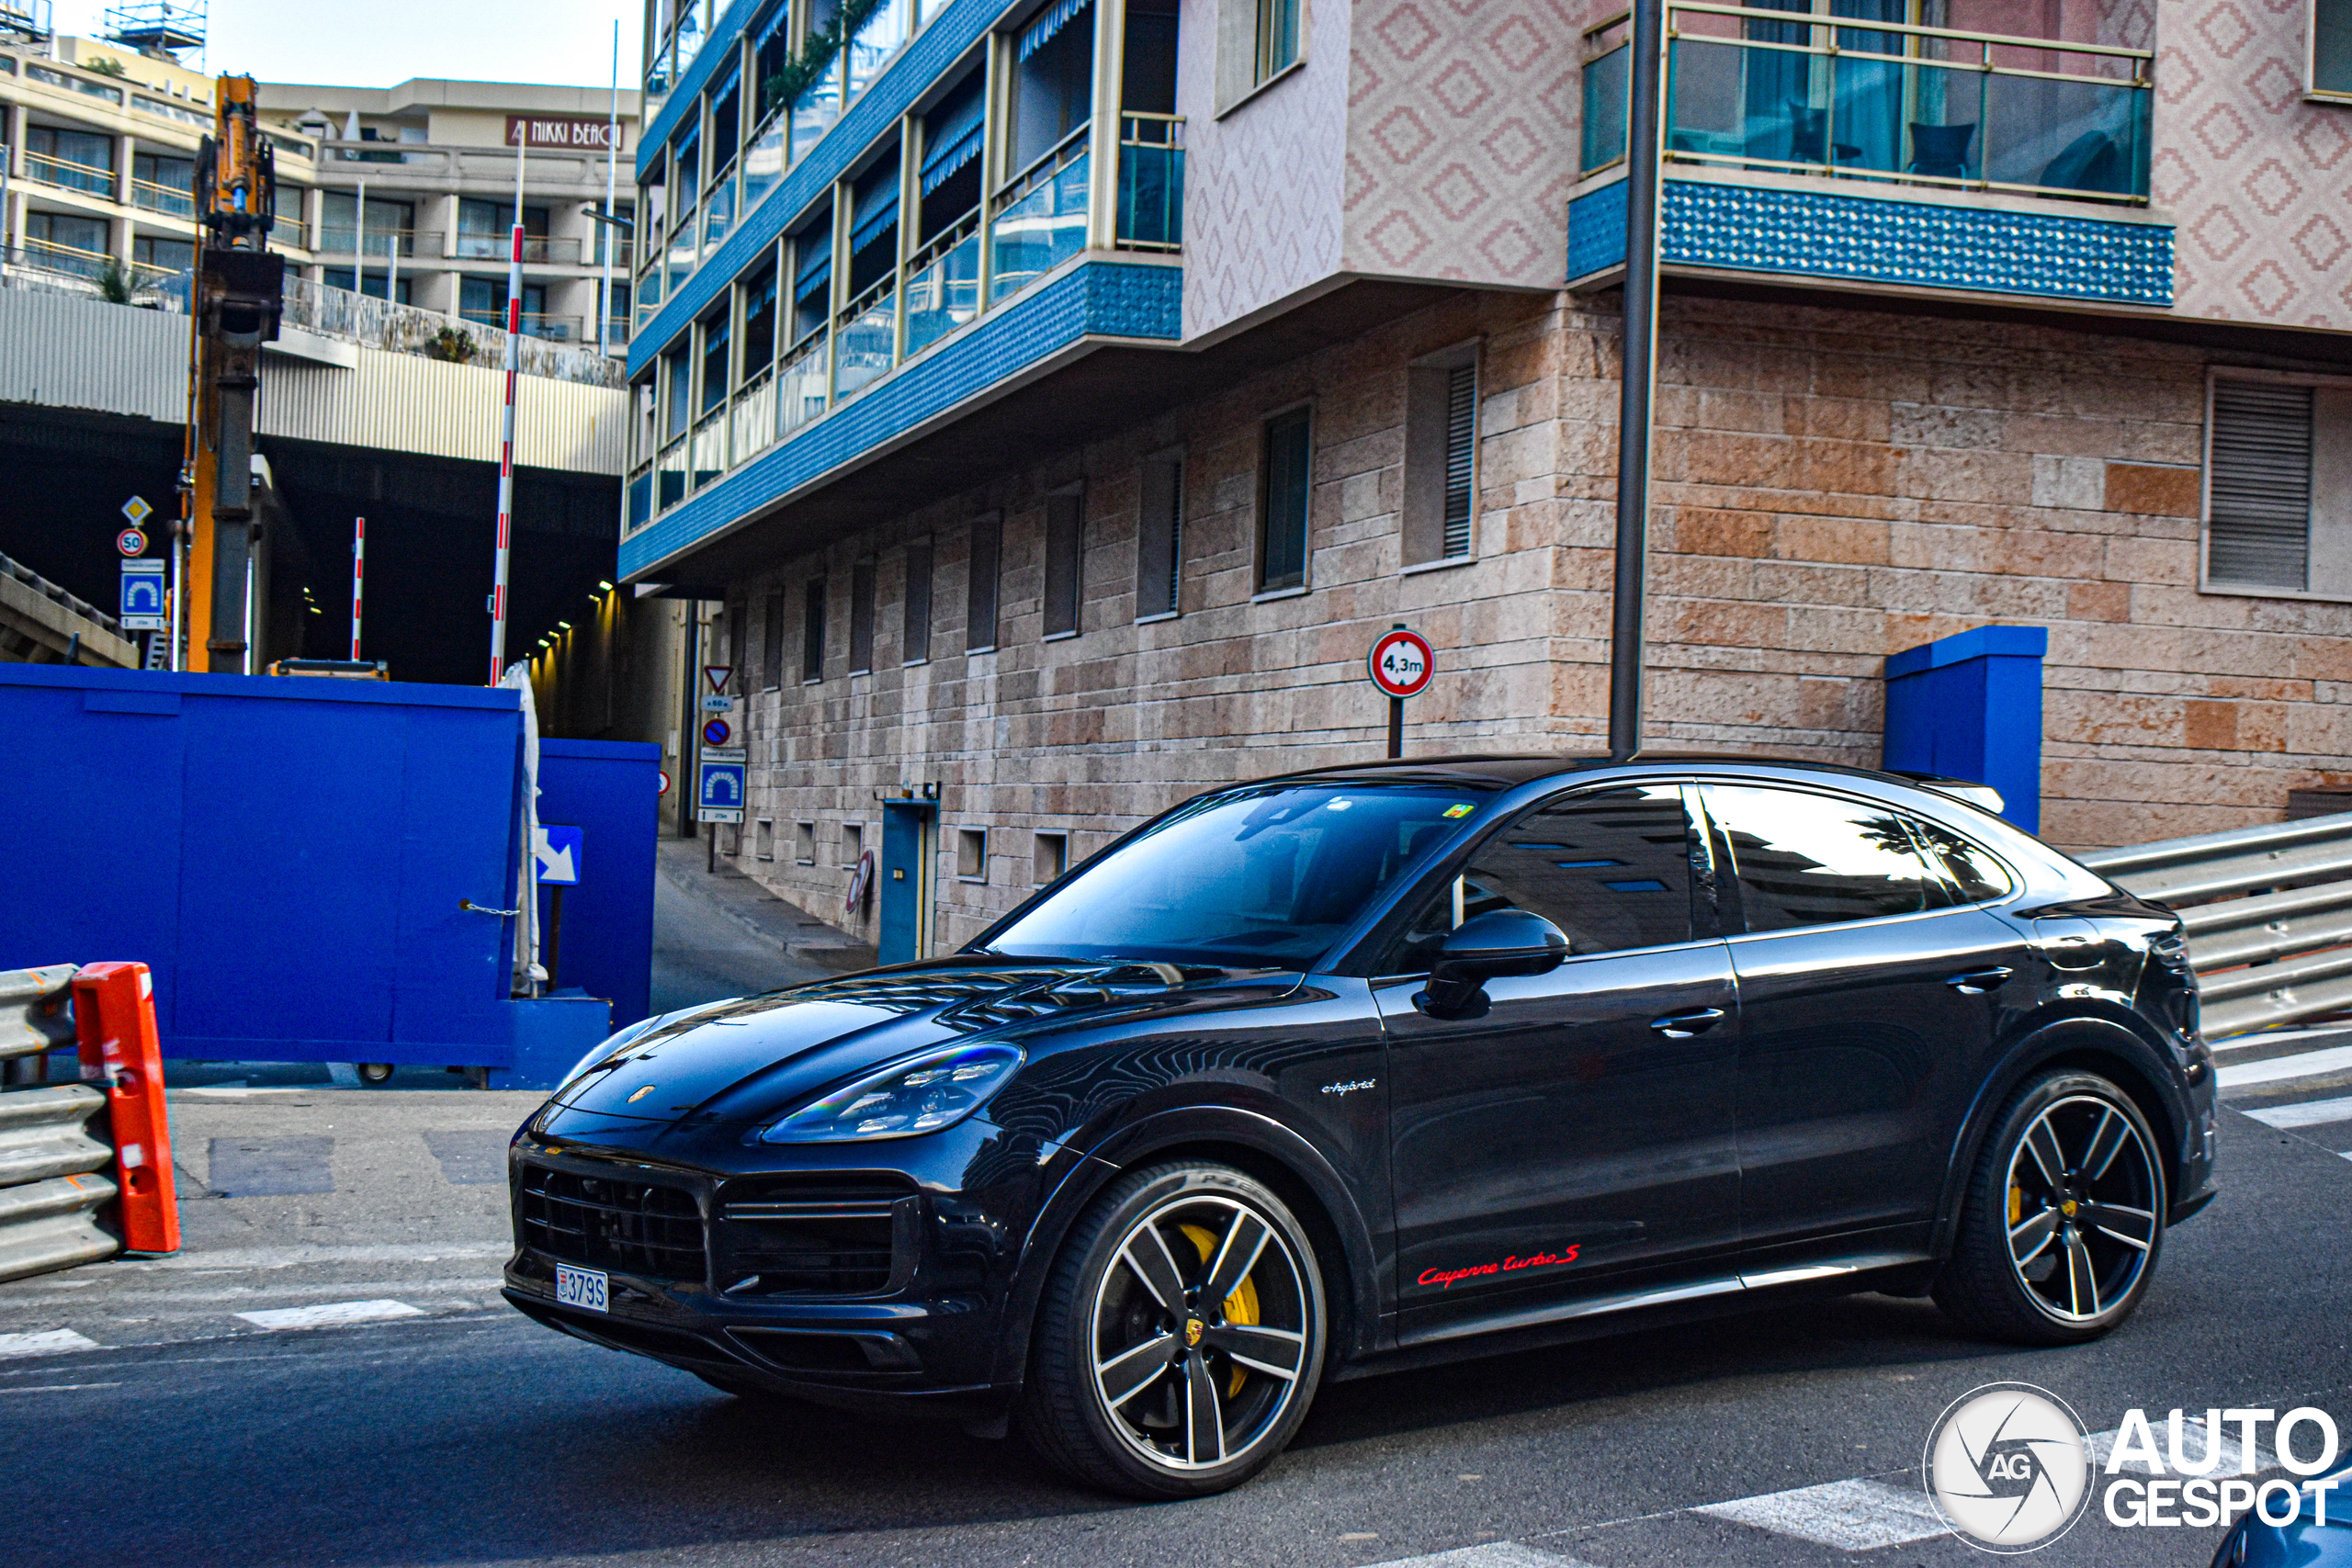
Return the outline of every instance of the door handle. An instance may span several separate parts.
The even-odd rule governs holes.
[[[1944,983],[1964,995],[1983,995],[1997,987],[2014,973],[2009,967],[1996,965],[1951,976]]]
[[[1649,1028],[1666,1037],[1675,1039],[1688,1039],[1704,1032],[1726,1015],[1724,1010],[1715,1008],[1690,1009],[1663,1016],[1651,1021]]]

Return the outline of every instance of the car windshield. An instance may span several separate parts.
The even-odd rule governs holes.
[[[1189,804],[1081,870],[992,939],[984,951],[1025,956],[1146,960],[1259,968],[1306,968],[1425,851],[1460,833],[1473,818],[1480,797],[1470,791],[1403,784],[1279,784],[1225,792]]]

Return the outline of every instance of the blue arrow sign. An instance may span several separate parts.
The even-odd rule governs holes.
[[[537,864],[537,879],[542,886],[575,886],[581,881],[580,871],[583,852],[584,830],[576,827],[543,826],[534,829],[534,854]]]

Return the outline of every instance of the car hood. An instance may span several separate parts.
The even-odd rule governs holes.
[[[729,1120],[766,1115],[842,1077],[957,1038],[1014,1034],[1135,1008],[1156,1009],[1239,978],[1236,971],[1193,966],[964,959],[882,970],[738,999],[659,1024],[557,1092],[547,1111],[646,1122]]]

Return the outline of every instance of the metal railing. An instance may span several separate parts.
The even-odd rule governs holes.
[[[114,1162],[114,1147],[89,1124],[108,1108],[105,1092],[79,1083],[47,1085],[39,1067],[49,1052],[74,1044],[75,1035],[68,1002],[75,964],[0,973],[0,1065],[5,1065],[6,1086],[0,1089],[0,1280],[11,1280],[112,1256],[122,1244],[95,1223],[97,1208],[119,1195],[107,1168]]]
[[[2210,1037],[2229,1035],[2352,1009],[2352,813],[2095,852],[2077,859],[2135,895],[2175,908],[2187,929],[2190,959],[2199,979],[2203,1032]]]
[[[834,392],[836,399],[849,395],[888,373],[894,364],[897,330],[897,277],[894,272],[880,279],[843,310],[838,320]]]
[[[2146,206],[2149,198],[2154,52],[2145,49],[1728,6],[1706,0],[1671,0],[1667,8],[1668,57],[1663,155],[1668,164]],[[1623,157],[1627,45],[1608,42],[1626,23],[1619,15],[1585,31],[1583,173],[1603,169]]]
[[[1182,249],[1184,153],[1182,116],[1123,112],[1116,199],[1116,245],[1125,249],[1173,253]]]
[[[54,186],[96,196],[111,200],[116,192],[116,175],[113,170],[27,149],[23,155],[24,177]]]
[[[979,310],[979,243],[978,217],[977,209],[929,243],[909,264],[905,299],[904,355],[910,358],[976,316]]]

